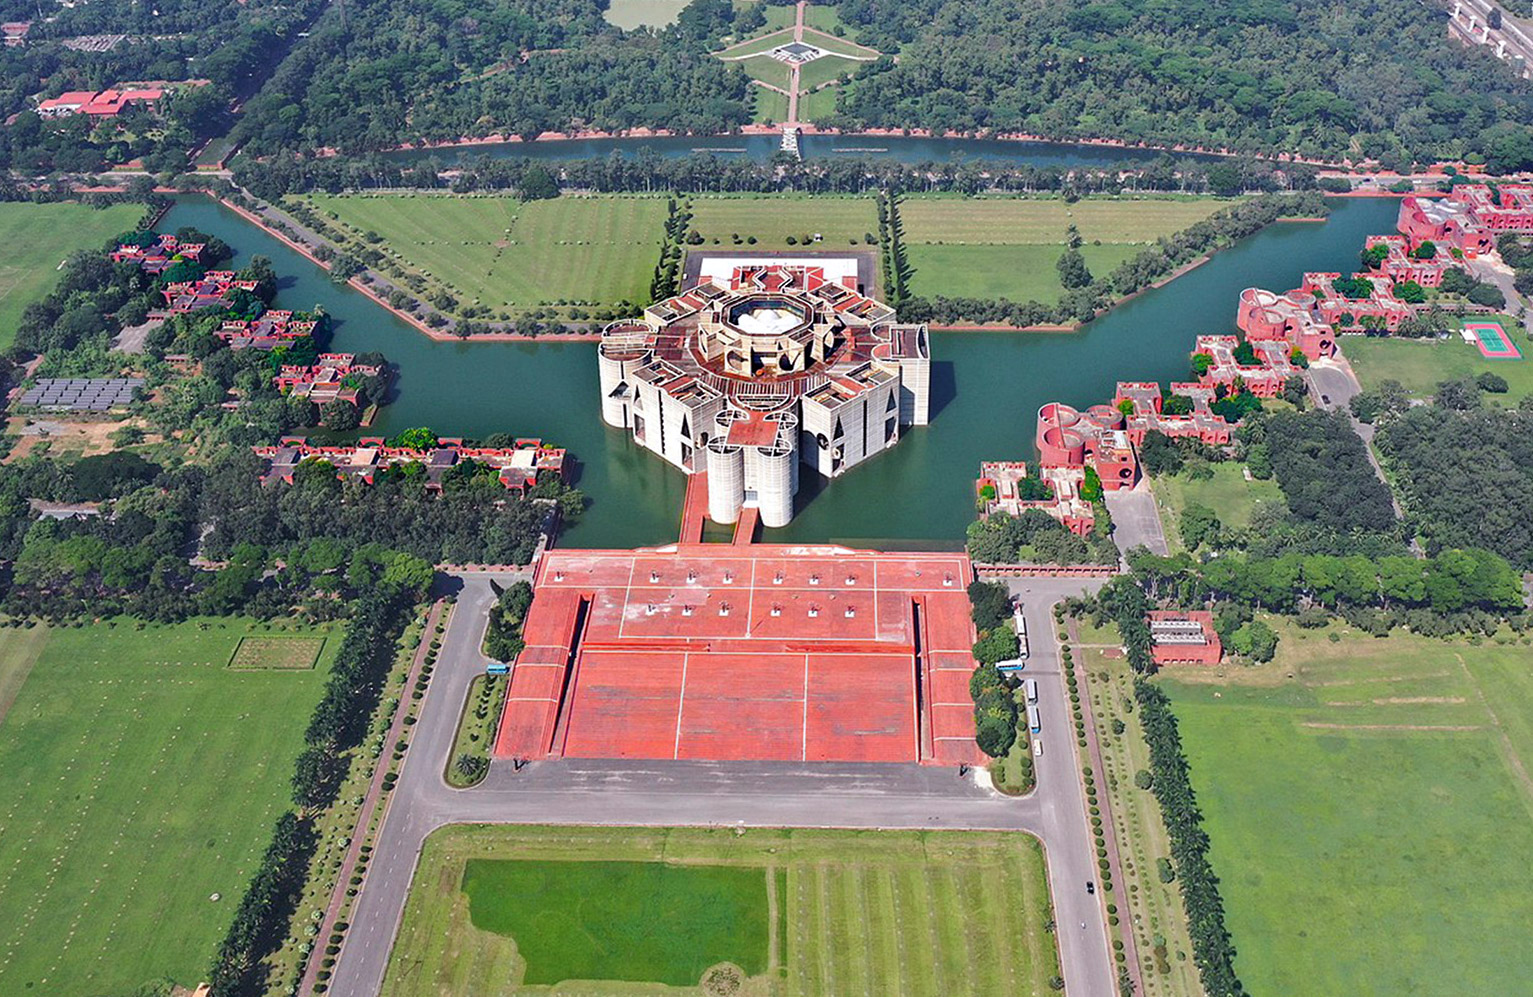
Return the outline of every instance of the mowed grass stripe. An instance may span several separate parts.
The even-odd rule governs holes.
[[[776,883],[775,867],[786,869],[784,971],[753,979],[748,992],[796,997],[909,995],[913,997],[1012,997],[1015,993],[1043,995],[1056,968],[1051,937],[1042,931],[1042,853],[1035,840],[1021,835],[990,834],[960,837],[947,832],[846,832],[627,828],[606,830],[478,826],[443,829],[429,839],[383,991],[384,997],[436,997],[448,993],[503,994],[546,992],[518,985],[519,973],[490,977],[491,966],[466,959],[463,938],[484,939],[455,906],[462,871],[470,860],[514,855],[525,860],[575,863],[660,853],[671,866],[752,867],[764,885]],[[614,997],[655,993],[654,984],[606,980],[592,984],[558,984],[558,993]],[[532,930],[556,931],[562,912],[538,910],[538,898],[522,893],[514,902],[533,905],[524,911]],[[621,926],[613,924],[609,939],[625,937]],[[767,916],[768,896],[763,893],[761,915]],[[985,936],[972,946],[967,936]]]
[[[280,809],[287,804],[289,770],[307,717],[323,686],[323,671],[235,673],[223,666],[246,627],[203,632],[193,624],[135,630],[105,624],[53,632],[0,730],[0,896],[0,919],[14,928],[0,946],[0,993],[23,992],[29,983],[59,993],[116,992],[165,975],[189,985],[201,978]]]
[[[1233,203],[1213,198],[1089,198],[1070,204],[1059,198],[923,196],[912,195],[901,198],[899,211],[907,243],[981,244],[1063,244],[1067,227],[1074,223],[1086,243],[1147,243],[1179,231]]]

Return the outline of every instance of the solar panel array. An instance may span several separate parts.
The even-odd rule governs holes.
[[[135,390],[145,384],[144,378],[45,378],[39,380],[21,396],[20,404],[52,410],[67,411],[105,412],[114,407],[128,404],[133,400]]]

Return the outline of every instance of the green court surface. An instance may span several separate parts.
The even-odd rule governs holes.
[[[400,253],[402,263],[450,286],[463,304],[480,303],[494,309],[518,310],[563,301],[584,301],[600,304],[647,301],[650,280],[659,257],[666,209],[664,199],[637,197],[564,197],[524,203],[509,197],[461,197],[436,195],[314,196],[309,199],[320,211],[333,212],[355,233],[376,232],[381,247]]]
[[[556,979],[552,993],[606,996],[694,993],[704,968],[728,960],[747,974],[741,994],[811,997],[846,994],[991,997],[1048,997],[1057,967],[1053,938],[1044,928],[1050,905],[1037,840],[1020,834],[479,826],[444,827],[426,841],[382,991],[384,997],[544,995]]]
[[[0,349],[13,344],[17,325],[26,306],[50,293],[59,279],[58,267],[70,254],[82,249],[99,250],[115,236],[132,229],[145,211],[141,204],[123,204],[101,209],[70,203],[37,204],[16,202],[0,204],[0,244],[6,248],[0,263]]]
[[[1235,966],[1251,994],[1505,994],[1522,992],[1533,973],[1533,949],[1524,943],[1533,915],[1533,785],[1533,684],[1528,647],[1502,639],[1477,646],[1401,634],[1381,640],[1337,629],[1341,639],[1283,624],[1278,658],[1270,665],[1232,671],[1224,680],[1207,670],[1174,669],[1166,687],[1174,702],[1238,956]]]
[[[237,670],[226,667],[242,635],[266,632],[247,621],[221,619],[137,630],[129,620],[68,629],[0,630],[0,676],[14,669],[18,659],[36,657],[0,727],[0,922],[8,929],[0,939],[0,994],[115,994],[166,976],[190,988],[203,978],[270,835],[273,821],[288,805],[290,775],[310,713],[320,697],[332,651],[316,669]]]

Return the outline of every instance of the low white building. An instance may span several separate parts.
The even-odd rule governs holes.
[[[904,427],[927,424],[929,413],[930,350],[927,326],[897,324],[893,309],[857,291],[855,259],[730,260],[727,276],[705,259],[698,284],[683,294],[648,307],[641,320],[614,323],[605,330],[599,351],[603,419],[687,473],[708,472],[709,517],[720,523],[736,522],[743,507],[757,507],[764,526],[780,527],[791,521],[801,462],[831,479],[898,443]]]

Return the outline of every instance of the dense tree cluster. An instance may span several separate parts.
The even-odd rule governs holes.
[[[1533,411],[1485,409],[1446,410],[1441,405],[1393,409],[1381,418],[1375,442],[1391,470],[1410,524],[1431,552],[1456,547],[1483,547],[1499,552],[1521,570],[1533,570]]]
[[[1241,431],[1251,449],[1259,448],[1270,462],[1289,508],[1297,516],[1336,531],[1387,531],[1394,528],[1395,517],[1389,490],[1377,477],[1363,443],[1344,416],[1319,410],[1305,413],[1280,413],[1255,421]]]
[[[35,174],[51,170],[96,171],[138,159],[153,170],[181,170],[187,163],[187,152],[201,141],[223,133],[231,121],[230,101],[254,91],[280,59],[286,47],[325,5],[322,0],[299,0],[293,3],[270,0],[195,2],[188,0],[158,0],[153,4],[84,3],[53,7],[46,19],[37,19],[37,6],[29,0],[5,0],[0,9],[7,21],[33,21],[26,45],[0,50],[0,117],[12,119],[0,132],[0,166]],[[208,80],[208,85],[178,87],[156,111],[134,107],[113,118],[97,119],[81,114],[48,120],[35,114],[33,97],[48,98],[66,91],[94,91],[132,81],[179,81]],[[59,44],[62,39],[88,34],[125,34],[129,37],[106,52],[77,51]]]
[[[532,137],[542,131],[579,127],[616,130],[645,126],[697,132],[725,132],[751,120],[750,80],[740,68],[710,56],[709,48],[730,25],[713,17],[705,5],[665,33],[625,33],[604,21],[601,0],[506,0],[469,11],[447,0],[354,0],[322,17],[309,37],[247,105],[235,132],[254,153],[327,146],[350,152],[384,149],[417,139],[442,140],[499,133]]]
[[[581,509],[580,495],[554,478],[541,482],[527,499],[508,495],[494,470],[471,461],[460,462],[444,479],[440,494],[428,489],[423,466],[405,465],[378,473],[372,485],[356,480],[340,481],[331,465],[318,461],[300,465],[292,485],[263,486],[259,480],[260,460],[247,450],[234,450],[214,458],[203,494],[202,515],[213,527],[204,544],[211,556],[220,556],[245,542],[270,547],[331,536],[352,545],[374,542],[438,563],[528,563],[543,528],[558,505],[567,518]]]
[[[1117,562],[1118,552],[1111,539],[1104,535],[1094,535],[1088,540],[1077,536],[1041,509],[1027,509],[1018,517],[997,513],[970,524],[966,532],[969,555],[978,563],[1000,563],[1111,564]]]
[[[1014,0],[840,0],[839,11],[859,40],[900,56],[865,66],[840,102],[835,124],[1032,133],[1061,138],[1105,136],[1168,146],[1182,144],[1335,159],[1363,154],[1393,166],[1473,155],[1485,156],[1497,171],[1533,166],[1533,103],[1514,71],[1483,48],[1450,44],[1442,10],[1428,6],[1352,0],[1197,0],[1169,5],[1148,0],[1110,0],[1076,5]]]
[[[1016,658],[1020,648],[1019,638],[1011,625],[1011,598],[1005,585],[977,580],[969,584],[967,591],[971,604],[971,615],[980,638],[973,650],[977,665],[970,678],[970,691],[973,702],[977,744],[983,752],[991,757],[1003,757],[1011,748],[1017,737],[1018,711],[1014,687],[995,667],[997,662]]]
[[[522,636],[522,626],[533,599],[533,589],[527,581],[517,581],[502,592],[490,613],[484,640],[484,654],[499,662],[512,662],[525,646]]]
[[[564,189],[606,192],[751,192],[866,193],[878,190],[979,194],[988,191],[1021,193],[1060,192],[1069,198],[1100,193],[1155,191],[1203,193],[1211,191],[1210,172],[1225,164],[1238,171],[1238,190],[1316,190],[1315,169],[1287,163],[1279,174],[1269,162],[1246,159],[1227,164],[1190,157],[1156,156],[1097,167],[1009,164],[970,159],[905,164],[888,157],[832,156],[799,160],[780,155],[765,163],[703,152],[670,159],[643,148],[631,158],[615,153],[606,157],[560,162],[556,179]],[[238,156],[232,165],[236,182],[259,196],[272,199],[288,193],[405,188],[474,191],[522,190],[529,172],[547,166],[528,157],[469,156],[462,164],[430,156],[415,163],[384,155],[303,157],[287,152],[261,158]],[[1294,210],[1313,208],[1306,201]]]
[[[234,919],[219,948],[209,975],[211,993],[219,997],[241,997],[263,993],[267,971],[263,959],[281,945],[307,880],[307,869],[318,842],[314,826],[288,810],[277,819],[271,840],[235,912]]]

